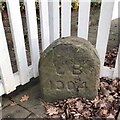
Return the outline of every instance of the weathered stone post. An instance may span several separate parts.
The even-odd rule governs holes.
[[[66,99],[71,97],[75,97],[79,96],[84,97],[89,99],[93,99],[97,96],[98,92],[99,84],[99,79],[100,61],[96,50],[92,44],[86,40],[76,37],[67,37],[65,38],[61,38],[52,43],[42,54],[40,60],[39,67],[39,71],[40,87],[41,91],[40,92],[43,99],[50,102],[61,99]]]

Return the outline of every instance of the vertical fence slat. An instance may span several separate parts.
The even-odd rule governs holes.
[[[71,0],[61,0],[61,37],[66,37],[71,35]]]
[[[49,46],[50,42],[50,38],[49,25],[49,19],[48,15],[49,17],[48,10],[48,0],[39,0],[40,12],[40,16],[41,30],[42,44],[42,50],[44,50]]]
[[[4,87],[2,81],[4,80],[1,81],[0,79],[0,96],[2,96],[5,92]],[[13,88],[12,90],[14,90]]]
[[[52,42],[60,37],[60,26],[59,21],[60,23],[59,16],[59,0],[57,1],[53,1],[49,0],[48,9],[49,7],[49,21],[50,27],[49,25],[50,29],[50,42]]]
[[[9,18],[11,29],[13,40],[15,53],[17,62],[18,70],[20,77],[20,82],[22,85],[28,82],[29,81],[28,68],[26,55],[25,46],[23,31],[21,18],[20,11],[19,1],[17,0],[16,0],[13,2],[10,1],[12,0],[6,0],[7,4],[7,6]]]
[[[114,0],[112,0],[109,2],[107,1],[106,3],[106,0],[102,0],[102,2],[100,14],[99,26],[98,28],[97,39],[96,48],[98,52],[100,58],[101,68],[100,76],[102,76],[102,70],[104,65],[104,61],[107,47],[108,40],[110,28],[112,16],[112,12],[114,3]]]
[[[88,36],[89,22],[90,10],[90,6],[91,0],[89,0],[83,1],[79,0],[80,6],[79,6],[78,21],[78,35],[76,36],[81,37],[87,40],[88,38]]]
[[[119,0],[115,0],[114,7],[113,6],[113,11],[112,20],[120,17],[118,14],[119,14],[118,11],[120,10],[118,10],[120,6],[120,4],[118,4],[119,2]]]
[[[10,93],[12,91],[16,89],[14,88],[16,88],[14,83],[15,83],[13,75],[12,68],[10,60],[10,58],[7,45],[5,34],[3,25],[2,21],[1,12],[0,14],[0,73],[4,87],[6,93]]]
[[[116,63],[113,76],[113,79],[117,77],[119,77],[120,79],[120,44],[119,46],[118,55],[117,56]]]
[[[28,33],[30,48],[31,59],[33,68],[33,72],[35,78],[36,77],[38,76],[38,64],[40,55],[39,51],[38,36],[37,24],[36,17],[35,1],[36,0],[30,0],[32,1],[26,0],[23,2],[25,3],[26,17],[27,21]]]

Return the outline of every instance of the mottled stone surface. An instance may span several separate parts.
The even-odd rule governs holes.
[[[98,93],[99,81],[99,71],[100,63],[99,58],[95,49],[88,41],[81,38],[75,37],[69,37],[65,38],[61,38],[52,43],[46,50],[42,53],[39,65],[39,72],[40,86],[41,90],[40,92],[43,99],[51,102],[56,100],[79,96],[84,97],[91,99],[95,98]]]

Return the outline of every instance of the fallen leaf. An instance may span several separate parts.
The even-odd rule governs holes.
[[[114,119],[115,118],[113,114],[108,114],[110,115],[106,118]]]
[[[76,114],[74,114],[75,117],[78,116],[82,115],[79,113]]]
[[[12,106],[16,106],[18,104],[15,102],[13,102],[9,105]]]
[[[23,95],[20,100],[20,102],[23,102],[28,101],[29,97],[28,95]]]
[[[107,99],[109,100],[107,101],[113,102],[114,101],[114,97],[111,95],[110,96],[109,95]]]
[[[106,104],[107,105],[105,102],[101,102],[103,103],[100,103],[100,108],[106,108]]]
[[[77,101],[75,104],[75,106],[79,112],[82,110],[83,110],[83,105],[81,101]]]
[[[47,109],[47,114],[50,116],[59,114],[58,113],[58,108],[51,106]]]
[[[106,109],[101,109],[100,111],[100,115],[103,116],[104,116],[108,114],[108,110]]]
[[[91,113],[89,110],[84,110],[86,111],[83,111],[82,115],[86,118],[90,117]]]
[[[113,86],[117,86],[118,85],[118,81],[116,79],[114,80],[113,80],[112,84]]]
[[[64,112],[61,116],[62,119],[65,120],[66,118],[66,116]]]

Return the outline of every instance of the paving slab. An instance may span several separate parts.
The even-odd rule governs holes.
[[[12,103],[11,99],[10,101],[9,98],[8,99],[5,95],[3,98],[2,96],[2,108],[6,107]]]
[[[28,118],[24,119],[26,120],[30,120],[28,119],[32,118],[30,119],[35,118],[41,118],[37,115],[32,113],[32,114],[29,115]]]
[[[42,104],[42,101],[40,97],[40,87],[39,82],[35,84],[34,83],[27,87],[25,88],[27,89],[25,89],[21,92],[14,93],[13,95],[10,95],[11,99],[17,103],[18,104],[22,106],[33,113],[37,114],[35,115],[41,118],[45,117],[45,110]],[[29,96],[29,97],[28,101],[22,102],[20,102],[21,97],[23,96],[25,95]]]
[[[31,114],[31,113],[22,107],[18,105],[14,105],[16,106],[9,106],[2,110],[2,118],[25,118]]]

